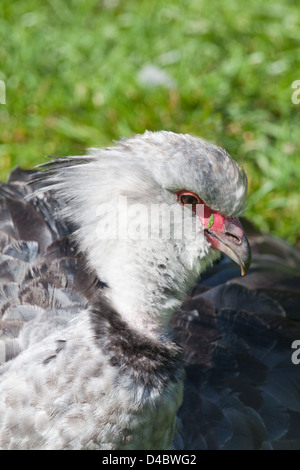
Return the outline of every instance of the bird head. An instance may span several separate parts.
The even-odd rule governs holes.
[[[146,310],[161,311],[163,304],[166,311],[172,311],[199,275],[223,252],[240,265],[243,274],[248,270],[251,259],[251,251],[238,216],[244,211],[247,192],[247,179],[245,174],[224,150],[203,140],[191,136],[162,131],[149,132],[119,141],[115,146],[103,149],[91,149],[87,157],[72,157],[57,159],[47,176],[49,188],[55,192],[63,203],[60,209],[60,216],[78,224],[75,234],[80,250],[86,254],[89,266],[95,270],[100,278],[110,286],[115,305],[121,309],[133,309],[133,303],[144,305]],[[140,288],[131,288],[135,282]]]

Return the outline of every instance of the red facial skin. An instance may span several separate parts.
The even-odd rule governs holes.
[[[197,194],[186,190],[182,190],[176,193],[179,202],[183,206],[182,197],[185,196],[191,196],[197,200],[197,203],[192,205],[192,209],[199,218],[204,228],[206,238],[209,242],[212,248],[217,249],[225,253],[241,266],[241,272],[243,276],[250,266],[251,260],[251,252],[250,247],[242,226],[238,218],[227,217],[210,208],[204,202]],[[196,206],[201,204],[205,210],[200,214]],[[213,213],[213,220],[210,218]]]
[[[204,203],[204,202],[197,194],[184,190],[183,190],[176,193],[179,201],[181,205],[185,205],[181,201],[181,196],[192,196],[198,200],[197,204],[202,205],[204,209],[203,216],[198,214],[200,220],[204,228],[208,228],[210,218],[213,213],[213,224],[209,228],[213,231],[219,231],[223,230],[225,217],[212,209]],[[197,208],[193,206],[192,210],[197,214]]]

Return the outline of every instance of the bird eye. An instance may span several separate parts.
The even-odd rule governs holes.
[[[191,195],[183,195],[180,197],[180,201],[183,205],[188,204],[192,205],[193,207],[194,208],[198,202],[198,201],[196,197]]]
[[[195,209],[197,204],[201,204],[203,202],[202,201],[197,194],[184,190],[177,192],[177,198],[181,205],[191,205],[193,209]]]

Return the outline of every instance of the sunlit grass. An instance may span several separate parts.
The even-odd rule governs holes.
[[[43,161],[45,155],[83,154],[87,147],[111,144],[114,139],[149,130],[166,129],[198,135],[221,145],[244,166],[249,176],[249,217],[261,228],[283,237],[292,242],[299,240],[300,224],[299,184],[300,180],[300,106],[291,102],[292,82],[300,78],[300,11],[297,1],[252,0],[242,3],[237,0],[183,1],[100,0],[47,1],[27,0],[20,2],[0,1],[0,79],[6,83],[6,104],[0,104],[0,178],[5,179],[14,165],[30,167]],[[169,86],[148,87],[139,82],[139,72],[148,64],[155,65],[168,74],[171,80]]]

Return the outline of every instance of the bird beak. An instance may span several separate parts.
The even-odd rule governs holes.
[[[222,224],[218,223],[214,230],[214,224],[209,228],[205,228],[205,236],[210,243],[213,249],[217,249],[227,255],[241,267],[241,276],[245,275],[249,268],[251,263],[251,249],[249,243],[242,226],[238,218],[227,218],[219,215],[222,219]]]

